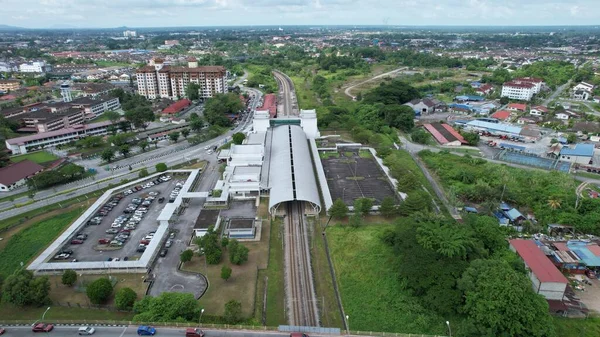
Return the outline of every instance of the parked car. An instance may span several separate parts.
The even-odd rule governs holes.
[[[138,252],[144,252],[146,248],[146,245],[140,244],[136,250]]]
[[[86,234],[78,234],[76,238],[76,239],[85,241],[88,237],[88,235]]]
[[[82,240],[76,239],[72,239],[74,240],[71,240],[71,244],[73,245],[82,244],[85,242]]]
[[[165,257],[167,255],[168,251],[168,249],[163,249],[164,250],[161,250],[159,255],[161,256],[159,257]]]
[[[167,240],[167,243],[166,241],[165,246],[166,248],[170,248],[172,245],[172,240]]]
[[[38,323],[34,325],[33,324],[32,331],[35,332],[49,332],[53,330],[53,326],[52,324]]]
[[[104,239],[99,239],[98,242],[100,244],[109,244],[111,240],[106,238],[102,238]]]
[[[154,327],[148,326],[139,326],[137,330],[137,334],[141,336],[143,335],[147,336],[148,335],[154,335],[156,334],[156,330]]]
[[[121,242],[117,240],[114,240],[110,242],[110,246],[114,246],[119,247],[123,245],[123,242]]]
[[[201,329],[197,328],[187,328],[186,331],[186,337],[204,337],[205,334]]]
[[[60,251],[59,250],[59,254],[67,254],[72,255],[74,253],[73,250],[69,249],[64,249]]]
[[[105,231],[108,234],[115,234],[119,232],[119,230],[115,228],[112,228]]]
[[[142,239],[140,242],[140,244],[147,245],[150,243],[150,240]]]
[[[87,326],[83,326],[78,329],[78,334],[81,335],[93,335],[95,332],[95,328]]]

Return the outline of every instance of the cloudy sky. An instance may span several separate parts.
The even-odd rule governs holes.
[[[90,27],[116,27],[120,26],[139,27],[193,26],[268,25],[379,25],[385,23],[392,25],[600,25],[600,0],[0,0],[0,24],[32,28],[44,28],[61,26]]]

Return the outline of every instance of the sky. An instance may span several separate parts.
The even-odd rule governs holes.
[[[81,28],[145,27],[272,25],[383,25],[501,25],[600,25],[600,0],[0,0],[0,24],[30,28],[74,27]]]

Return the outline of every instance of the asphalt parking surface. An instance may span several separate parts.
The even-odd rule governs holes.
[[[175,187],[177,182],[186,178],[183,176],[178,176],[166,182],[133,193],[123,198],[116,207],[112,209],[99,225],[87,225],[78,232],[88,234],[88,237],[83,244],[77,244],[73,245],[69,243],[62,248],[65,249],[71,249],[75,253],[67,260],[74,259],[81,261],[106,261],[110,258],[118,258],[122,259],[126,257],[131,260],[138,259],[143,253],[135,252],[140,242],[148,233],[157,229],[158,225],[157,218],[163,208],[167,203],[171,192]],[[134,198],[142,198],[152,191],[160,192],[154,201],[148,208],[148,212],[142,218],[136,229],[131,231],[131,236],[122,247],[110,247],[98,244],[99,239],[107,238],[112,239],[115,235],[106,233],[106,230],[111,228],[111,225],[116,218],[124,213],[124,211]],[[165,202],[161,204],[157,201],[159,197],[165,197]],[[65,262],[60,260],[51,260],[58,262]]]

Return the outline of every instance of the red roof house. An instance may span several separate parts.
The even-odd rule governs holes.
[[[180,112],[192,104],[192,102],[188,99],[182,99],[172,104],[166,108],[161,111],[165,114],[174,114]]]
[[[34,175],[42,171],[45,168],[36,163],[29,160],[24,160],[8,166],[0,168],[0,191],[8,191],[25,184],[25,179]]]
[[[490,117],[495,118],[504,121],[510,117],[511,116],[511,112],[506,110],[501,110],[496,112]]]
[[[567,279],[556,267],[551,261],[536,244],[533,240],[514,239],[509,241],[510,245],[510,249],[518,254],[524,262],[527,269],[529,269],[529,276],[531,280],[534,291],[539,294],[550,300],[562,300],[568,283]]]
[[[526,104],[516,103],[512,103],[508,105],[507,109],[509,110],[525,112],[527,108],[527,106]]]

